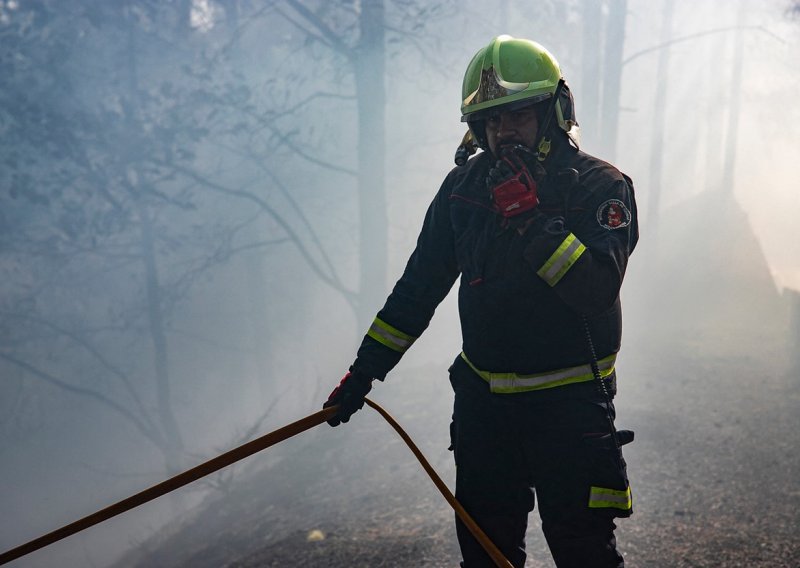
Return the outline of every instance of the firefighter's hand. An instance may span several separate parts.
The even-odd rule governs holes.
[[[560,216],[552,217],[546,220],[543,225],[543,231],[547,234],[560,237],[569,232],[566,227],[564,218]]]
[[[486,184],[490,190],[513,178],[520,177],[523,184],[529,179],[539,183],[546,176],[546,172],[533,151],[522,145],[506,145],[499,148],[497,160],[487,175]],[[525,172],[530,177],[525,176]]]
[[[525,237],[527,244],[523,250],[523,256],[528,263],[533,266],[541,266],[570,233],[569,229],[566,227],[564,218],[559,216],[547,218],[544,214],[535,220],[531,227],[526,227]]]
[[[486,184],[498,213],[507,218],[515,217],[536,208],[539,202],[537,191],[537,180],[544,177],[544,170],[537,160],[536,155],[527,148],[521,145],[501,147],[498,159],[487,175]]]
[[[370,392],[373,378],[351,369],[343,378],[337,387],[332,391],[327,400],[323,405],[323,409],[331,406],[338,405],[338,412],[327,422],[332,426],[337,426],[341,423],[346,423],[354,413],[363,407],[365,396]]]

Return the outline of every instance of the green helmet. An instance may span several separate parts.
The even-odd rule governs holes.
[[[463,80],[461,109],[463,122],[473,123],[483,120],[503,110],[512,110],[550,99],[558,92],[558,99],[553,106],[558,125],[577,146],[578,125],[575,117],[573,100],[569,89],[563,80],[558,62],[545,48],[533,41],[502,35],[495,38],[484,48],[480,49],[470,62]],[[479,142],[481,136],[476,132]]]

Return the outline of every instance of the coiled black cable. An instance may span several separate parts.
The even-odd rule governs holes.
[[[584,314],[582,318],[584,330],[591,359],[590,364],[594,378],[598,386],[599,391],[603,394],[606,404],[605,408],[611,436],[617,451],[617,459],[621,461],[621,447],[611,410],[612,400],[606,382],[602,377],[599,367],[598,359],[591,334],[587,316]]]

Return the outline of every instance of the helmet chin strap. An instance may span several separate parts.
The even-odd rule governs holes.
[[[540,127],[537,135],[537,139],[533,146],[535,149],[538,161],[542,162],[547,158],[551,148],[551,143],[550,139],[545,137],[550,125],[552,118],[555,114],[555,107],[560,97],[565,82],[562,77],[558,83],[551,100],[543,123]]]

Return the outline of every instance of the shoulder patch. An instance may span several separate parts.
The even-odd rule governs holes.
[[[632,217],[630,211],[622,201],[618,199],[611,199],[602,203],[597,210],[596,217],[599,225],[608,230],[620,229],[629,225]]]

